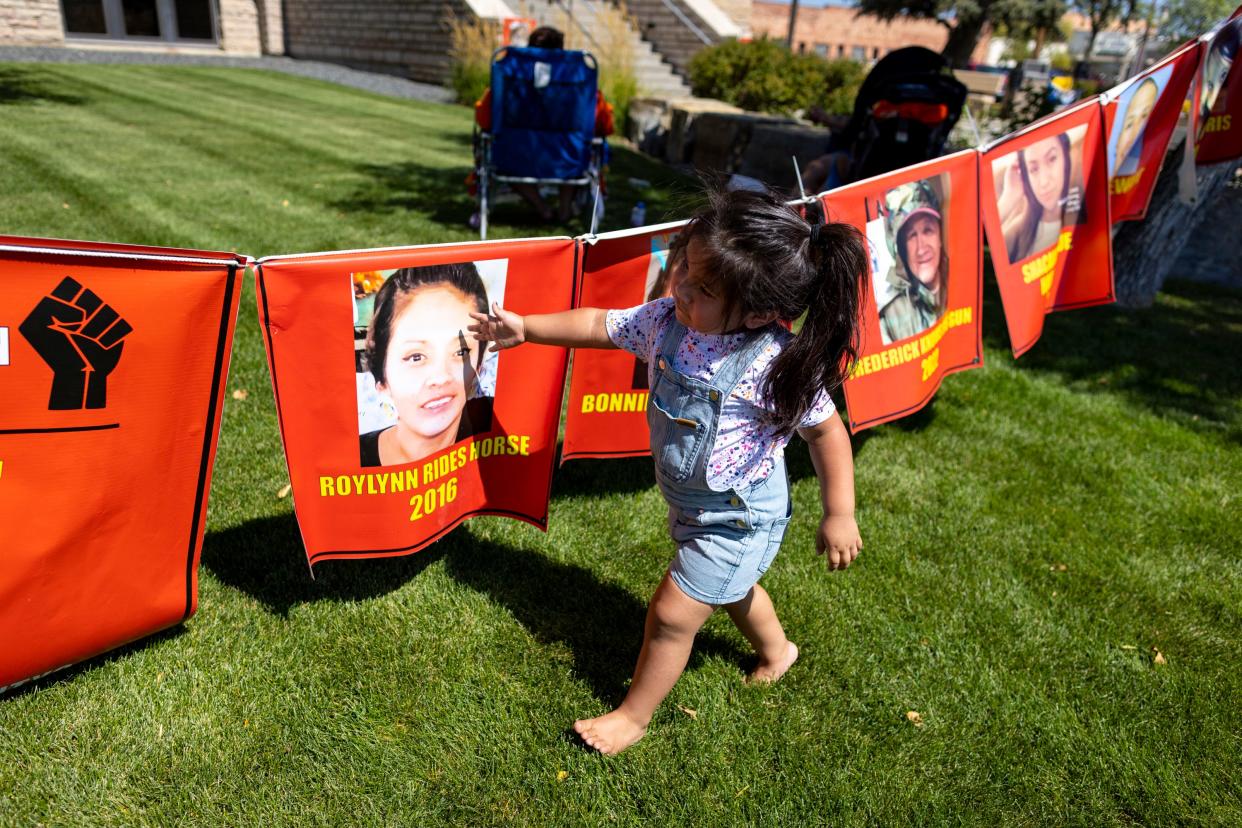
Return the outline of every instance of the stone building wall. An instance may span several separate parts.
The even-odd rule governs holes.
[[[263,52],[260,31],[260,11],[259,4],[264,0],[218,0],[219,27],[222,51],[230,54],[243,55],[258,55]]]
[[[403,0],[284,0],[284,27],[287,52],[291,57],[335,62],[366,70],[395,74],[430,83],[443,83],[449,75],[448,51],[450,43],[448,19],[474,16],[462,0],[427,1]]]
[[[58,0],[0,0],[0,44],[32,46],[63,45],[64,37],[61,12]]]

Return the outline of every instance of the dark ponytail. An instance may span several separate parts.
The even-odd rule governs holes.
[[[760,391],[772,411],[772,424],[782,435],[794,432],[821,392],[838,390],[856,361],[860,347],[859,313],[869,273],[868,255],[862,234],[850,225],[835,222],[810,224],[772,192],[711,192],[708,207],[694,218],[678,240],[680,256],[693,238],[700,241],[708,270],[716,275],[724,289],[728,317],[736,311],[759,314],[774,313],[780,319],[792,322],[803,318],[801,328],[768,368]]]
[[[774,410],[777,428],[784,433],[792,432],[810,409],[821,390],[831,392],[839,389],[858,360],[861,336],[858,320],[869,269],[866,243],[857,228],[840,222],[811,225],[807,234],[806,255],[815,275],[802,327],[769,366],[762,392]]]

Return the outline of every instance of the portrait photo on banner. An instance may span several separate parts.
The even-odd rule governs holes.
[[[868,208],[867,237],[872,259],[872,282],[882,342],[886,346],[922,333],[935,325],[944,314],[948,300],[949,262],[948,258],[950,175],[942,174],[899,185],[888,190]]]
[[[1008,262],[1014,264],[1051,249],[1057,244],[1062,231],[1086,221],[1083,185],[1083,143],[1087,130],[1087,125],[1080,125],[995,159],[992,164],[996,203]]]
[[[1237,54],[1242,41],[1242,14],[1226,22],[1210,41],[1202,68],[1199,102],[1199,137],[1202,138],[1204,134],[1231,129],[1232,113],[1225,112],[1233,84],[1242,83],[1237,77],[1241,72],[1235,70]]]
[[[415,462],[469,437],[491,431],[499,353],[489,351],[469,334],[470,312],[488,313],[493,302],[503,306],[508,259],[490,260],[352,273],[351,278],[354,353],[360,464],[364,467],[391,466]]]
[[[643,303],[672,296],[671,272],[672,266],[671,258],[681,254],[676,245],[677,231],[653,234],[650,240],[650,253],[643,293]],[[636,389],[647,389],[649,385],[648,364],[636,358],[632,387]]]
[[[1133,175],[1139,171],[1142,161],[1144,134],[1156,104],[1168,83],[1175,67],[1170,64],[1130,84],[1117,98],[1116,126],[1111,132],[1107,149],[1109,180]]]

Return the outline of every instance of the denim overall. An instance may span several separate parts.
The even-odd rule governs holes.
[[[772,328],[754,335],[726,359],[710,384],[674,371],[674,356],[687,330],[675,318],[664,333],[654,365],[647,414],[657,483],[668,503],[670,532],[679,549],[668,571],[679,588],[693,599],[712,605],[728,604],[743,599],[767,569],[778,550],[792,511],[783,453],[778,455],[772,472],[761,482],[718,492],[709,488],[706,477],[707,463],[715,442],[722,404],[757,357],[775,338]]]

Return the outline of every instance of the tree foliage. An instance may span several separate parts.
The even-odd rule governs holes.
[[[1236,6],[1237,0],[1175,0],[1161,4],[1162,18],[1158,21],[1161,38],[1175,42],[1184,41],[1208,31],[1215,25],[1229,16]]]
[[[861,63],[846,59],[828,60],[813,54],[793,54],[780,42],[765,37],[750,42],[728,41],[699,51],[690,62],[689,73],[694,95],[719,99],[748,110],[784,114],[817,106],[830,113],[844,114],[852,111],[853,101],[865,73]]]
[[[912,17],[935,20],[948,28],[949,38],[941,54],[955,66],[963,66],[967,64],[986,26],[1007,28],[1010,32],[1033,32],[1040,28],[1052,28],[1066,9],[1063,0],[925,0],[861,0],[858,5],[859,12],[888,20],[900,17]]]

